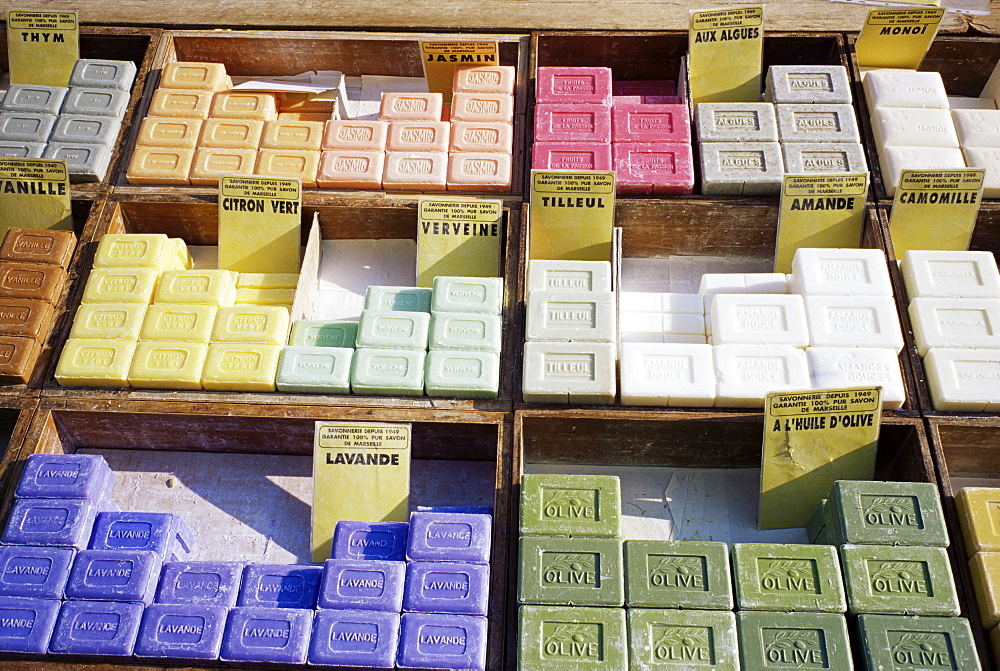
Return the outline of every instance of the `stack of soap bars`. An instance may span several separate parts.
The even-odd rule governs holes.
[[[1000,657],[1000,534],[995,523],[998,508],[1000,504],[1000,488],[968,487],[960,490],[954,498],[960,522],[965,548],[982,625],[990,630],[990,639],[995,659]]]

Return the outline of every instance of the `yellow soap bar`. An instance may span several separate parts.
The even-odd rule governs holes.
[[[185,185],[189,184],[189,174],[195,152],[195,148],[181,148],[146,146],[136,145],[126,175],[127,181],[131,184],[156,184]]]
[[[297,286],[299,275],[294,273],[240,273],[237,282],[237,288],[289,288],[293,289]]]
[[[320,151],[309,151],[274,149],[261,149],[258,154],[257,163],[253,174],[272,177],[299,178],[304,188],[317,188],[317,174],[321,155]]]
[[[159,88],[153,94],[147,114],[149,116],[162,117],[176,117],[204,119],[208,118],[214,96],[213,92],[191,89],[187,90]]]
[[[239,305],[230,307],[223,307],[218,310],[211,338],[211,343],[254,343],[283,345],[287,344],[290,322],[288,311],[284,307],[248,305]]]
[[[201,147],[195,151],[189,176],[189,180],[192,185],[207,186],[218,186],[220,174],[252,174],[257,160],[257,151],[253,149],[232,149]]]
[[[193,390],[202,389],[201,376],[209,346],[205,343],[179,342],[151,342],[138,342],[128,375],[129,384],[135,388]]]
[[[168,237],[163,234],[106,234],[100,239],[93,263],[94,268],[108,268],[143,267],[161,269],[161,264],[164,260],[164,252],[168,247]]]
[[[281,345],[226,343],[217,343],[209,346],[204,369],[202,375],[202,387],[207,390],[255,391],[274,391],[276,371],[281,350]]]
[[[991,628],[1000,623],[1000,553],[994,552],[978,552],[968,561],[980,614],[984,627]]]
[[[304,121],[296,122],[279,120],[266,122],[260,144],[261,148],[272,149],[314,151],[320,151],[325,129],[325,123]]]
[[[189,62],[175,62],[164,65],[161,71],[159,83],[159,88],[190,89],[199,89],[211,91],[220,91],[232,84],[227,74],[224,64],[212,62]]]
[[[967,557],[981,551],[1000,551],[1000,488],[967,487],[960,490],[954,498],[965,543]]]
[[[128,387],[128,374],[136,344],[135,340],[87,339],[79,339],[71,338],[66,341],[55,372],[56,381],[62,385],[113,387]]]
[[[295,289],[285,288],[271,288],[243,287],[237,289],[236,304],[257,305],[286,305],[290,306],[294,301]]]
[[[160,303],[149,306],[138,337],[142,341],[177,341],[201,343],[209,343],[218,308],[213,305],[181,304]]]
[[[87,303],[133,303],[150,304],[157,288],[158,272],[153,268],[140,267],[138,268],[96,268],[92,270],[85,287],[82,302]]]
[[[155,303],[177,303],[228,306],[234,305],[236,293],[236,272],[218,269],[167,271],[162,274],[155,296]]]
[[[80,306],[75,316],[69,337],[79,339],[112,339],[135,340],[139,337],[148,305],[139,303],[122,303],[118,304],[86,303]]]
[[[255,119],[210,118],[204,122],[198,146],[206,147],[236,149],[257,149],[264,129],[264,121]]]
[[[193,264],[193,259],[190,252],[187,247],[186,242],[180,238],[169,238],[168,241],[170,247],[177,256],[179,260],[180,267],[176,269],[190,269]]]
[[[136,146],[149,146],[194,149],[197,145],[203,123],[203,119],[189,118],[146,117],[142,122],[136,142]]]
[[[215,118],[226,118],[257,119],[265,121],[277,119],[277,106],[275,94],[237,91],[227,91],[216,94],[211,107],[209,116]]]

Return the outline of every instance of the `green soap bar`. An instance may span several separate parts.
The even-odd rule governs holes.
[[[500,352],[502,341],[502,320],[498,315],[445,312],[434,312],[430,321],[429,349],[466,350],[475,351]]]
[[[531,537],[523,537],[520,542],[520,568],[518,590],[519,603],[532,604],[603,606],[622,606],[624,602],[624,584],[621,540],[614,539]]]
[[[356,347],[387,348],[421,350],[427,350],[430,314],[425,312],[408,312],[378,311],[365,309],[362,313],[359,324],[356,343]]]
[[[620,483],[617,476],[549,474],[524,474],[521,485],[520,534],[525,535],[572,536],[620,538]]]
[[[388,395],[422,395],[426,352],[417,350],[403,350],[368,348],[362,348],[355,351],[353,359],[351,378],[352,391],[357,394]]]
[[[289,340],[289,344],[295,346],[354,348],[358,330],[358,322],[333,322],[322,320],[297,320],[293,322]]]
[[[755,611],[746,611],[737,613],[741,663],[742,668],[749,671],[770,670],[778,671],[808,668],[852,671],[853,664],[845,617],[841,614],[823,613],[790,613]]]
[[[369,286],[366,292],[365,310],[384,311],[430,312],[432,291],[430,288],[416,287],[382,286]]]
[[[425,382],[426,395],[434,397],[480,398],[494,398],[498,396],[500,377],[500,358],[498,354],[490,352],[431,350],[426,357]]]
[[[936,485],[928,483],[900,482],[836,481],[829,497],[834,506],[835,536],[838,545],[846,543],[855,544],[929,546],[947,547],[949,542],[940,499]]]
[[[817,543],[817,539],[827,526],[826,521],[826,511],[827,499],[821,499],[816,505],[807,525],[807,536],[810,543]]]
[[[728,547],[725,543],[687,541],[672,542],[662,541],[627,541],[624,545],[627,590],[626,603],[629,607],[660,608],[681,608],[719,610],[731,610],[733,606]]]
[[[957,671],[977,671],[981,669],[969,622],[964,618],[864,614],[857,617],[857,626],[861,647],[869,669],[883,669],[887,671],[920,671],[932,669],[947,669]]]
[[[284,392],[331,394],[350,394],[351,365],[355,349],[348,348],[326,347],[289,346],[282,349],[279,360],[276,378],[277,389]]]
[[[498,277],[467,277],[439,276],[434,278],[432,283],[433,293],[431,308],[432,312],[461,312],[470,313],[501,314],[503,294],[503,279]]]
[[[521,606],[519,610],[518,651],[517,668],[522,671],[584,671],[588,669],[603,671],[625,671],[628,667],[625,609],[616,608],[559,607],[543,606]]]
[[[631,608],[627,611],[630,670],[637,671],[739,671],[736,619],[732,612],[695,610],[640,609]]]
[[[835,547],[824,545],[796,545],[740,543],[732,546],[732,558],[737,608],[741,610],[768,610],[786,612],[823,612],[842,613],[846,611],[846,597]]]
[[[938,547],[879,546],[870,545],[843,545],[841,555],[850,611],[854,614],[868,613],[955,616],[959,615],[959,607],[954,580],[946,551]]]

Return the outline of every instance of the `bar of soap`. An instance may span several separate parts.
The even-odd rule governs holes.
[[[67,87],[63,87],[21,84],[10,84],[0,105],[1,110],[14,112],[51,114],[59,114],[64,100],[69,90]]]
[[[482,351],[457,351],[432,349],[427,355],[425,363],[425,394],[434,397],[480,398],[496,398],[499,392],[500,380],[500,357],[498,353]]]
[[[94,268],[133,268],[142,267],[163,270],[167,260],[168,237],[163,234],[109,234],[101,236],[93,262]]]
[[[989,147],[969,147],[962,150],[968,167],[981,168],[986,169],[986,177],[984,183],[983,198],[1000,198],[1000,172],[998,168],[1000,164],[1000,149]]]
[[[767,70],[764,99],[777,103],[843,103],[850,104],[852,100],[851,88],[846,68],[842,66],[824,65],[771,65]]]
[[[46,302],[34,300],[14,299],[0,300],[0,335],[11,337],[26,337],[38,339],[48,331],[53,310],[52,305]]]
[[[695,344],[641,343],[622,343],[620,355],[621,379],[621,402],[626,405],[713,407],[716,396],[716,389],[711,346]]]
[[[190,183],[188,178],[195,151],[194,147],[184,147],[178,148],[154,146],[143,146],[137,145],[133,152],[131,161],[127,170],[126,179],[131,184],[162,184],[185,185]]]
[[[619,478],[615,476],[561,474],[557,475],[526,474],[522,477],[519,530],[522,535],[616,538],[620,537],[621,496]]]
[[[450,137],[447,152],[474,152],[511,153],[513,145],[513,129],[512,124],[504,122],[478,122],[457,121],[451,122]]]
[[[555,342],[555,341],[613,343],[616,339],[616,314],[614,296],[612,292],[540,291],[532,291],[528,296],[525,340]]]
[[[626,583],[626,605],[632,608],[676,608],[710,610],[730,610],[733,606],[733,594],[731,584],[728,546],[724,543],[685,541],[676,542],[660,541],[625,541],[624,548]]]
[[[532,606],[520,606],[518,613],[518,664],[521,671],[541,671],[557,668],[584,670],[624,669],[628,667],[628,655],[625,610],[612,608]]]
[[[89,499],[95,502],[101,501],[109,496],[114,479],[114,475],[104,458],[98,455],[80,454],[35,454],[27,456],[14,496],[21,498]]]
[[[900,262],[900,269],[910,298],[925,297],[954,298],[1000,298],[1000,276],[995,258],[990,251],[907,250]]]
[[[449,668],[482,671],[486,665],[487,621],[485,617],[449,614],[415,613],[404,613],[401,618],[397,664],[399,668]]]
[[[131,512],[101,512],[97,516],[90,542],[90,550],[138,550],[154,552],[164,560],[184,560],[193,546],[193,535],[181,516],[169,513]]]
[[[364,120],[332,120],[326,123],[322,146],[322,150],[385,151],[388,135],[388,122],[384,121]]]
[[[62,385],[98,386],[105,387],[127,387],[128,372],[137,342],[129,340],[91,339],[80,339],[70,338],[65,342],[55,373],[56,381]]]
[[[95,88],[111,88],[126,91],[131,89],[137,71],[135,63],[125,60],[90,59],[78,59],[74,67],[69,82],[69,86],[81,86]]]
[[[144,606],[139,603],[76,600],[63,602],[49,646],[49,653],[96,656],[128,656],[132,655]]]
[[[965,167],[965,161],[961,150],[956,148],[895,146],[884,146],[879,155],[880,166],[884,187],[888,196],[893,197],[898,186],[902,170],[938,170],[961,169]]]
[[[781,146],[786,174],[827,174],[868,172],[863,146],[859,143],[788,143]]]
[[[846,599],[836,548],[826,545],[784,545],[760,543],[737,543],[732,546],[732,556],[737,609],[789,612],[801,611],[842,613],[846,611]]]
[[[402,608],[406,564],[401,561],[394,561],[367,559],[338,559],[329,559],[324,563],[318,601],[318,608],[370,610],[398,613]]]
[[[410,514],[409,531],[406,555],[408,561],[419,561],[458,562],[488,564],[490,555],[492,528],[492,516],[456,513],[415,512]]]
[[[45,143],[39,142],[7,141],[0,139],[0,157],[7,158],[41,158],[45,148]]]
[[[789,345],[715,345],[713,349],[717,386],[716,407],[763,407],[764,395],[772,391],[798,391],[810,389],[808,366],[804,351]]]
[[[433,279],[431,304],[429,309],[433,312],[468,313],[500,315],[502,311],[503,289],[503,279],[498,277],[465,277],[437,276]]]
[[[804,299],[806,320],[808,324],[810,345],[820,347],[841,347],[845,346],[892,349],[898,353],[904,345],[894,301],[889,296],[820,296],[806,295]]]
[[[223,91],[216,94],[212,101],[209,116],[215,118],[253,119],[265,121],[277,120],[277,105],[276,96],[270,93],[235,91]]]
[[[446,190],[448,161],[448,154],[444,152],[386,152],[385,157],[385,165],[382,177],[382,186],[388,190],[441,191]]]
[[[443,101],[442,93],[410,93],[390,92],[382,94],[379,115],[379,121],[440,121]]]
[[[402,522],[371,522],[347,520],[339,520],[335,528],[331,558],[336,559],[369,560],[402,561],[406,559],[406,550],[410,524]]]
[[[292,324],[289,339],[289,345],[296,346],[346,348],[354,348],[357,335],[358,322],[334,322],[322,320],[294,320]]]
[[[532,169],[543,170],[591,170],[608,171],[612,169],[612,150],[610,144],[603,142],[535,142],[532,148]]]
[[[219,657],[228,609],[220,606],[181,604],[155,604],[146,607],[135,644],[134,653],[137,657],[153,659],[190,659],[213,660]]]
[[[235,607],[244,568],[244,564],[237,562],[182,561],[164,563],[155,599],[155,603],[202,606],[220,606],[228,608]]]
[[[365,300],[365,310],[382,311],[431,312],[432,289],[420,287],[402,287],[373,285],[368,287]]]
[[[223,307],[232,306],[235,299],[237,273],[228,270],[208,269],[206,270],[177,270],[165,271],[160,277],[155,296],[155,303],[174,303],[212,305]]]
[[[61,605],[59,600],[2,596],[0,600],[0,653],[27,653],[43,656],[48,650],[48,646]]]
[[[449,114],[450,121],[483,122],[497,122],[512,123],[514,113],[514,100],[513,95],[488,93],[454,93]]]
[[[674,143],[646,142],[616,142],[613,147],[613,159],[616,172],[616,186],[618,194],[670,194],[685,195],[693,192],[694,182],[694,173],[692,148],[688,142]]]
[[[616,346],[612,343],[568,342],[526,342],[524,348],[524,360],[522,384],[522,395],[525,402],[603,404],[614,403],[616,391]]]
[[[0,383],[26,384],[34,369],[41,348],[37,340],[30,338],[6,336],[0,335]]]
[[[152,305],[147,308],[139,336],[142,341],[209,343],[218,307],[213,305],[179,304],[162,303]]]
[[[860,135],[852,104],[776,104],[776,110],[780,142],[827,142],[836,143],[845,142],[856,143],[860,142]]]
[[[380,150],[371,151],[363,150],[323,150],[317,175],[317,183],[321,188],[378,189],[381,188],[384,170],[385,152]]]
[[[713,337],[716,344],[725,345],[735,344],[786,345],[803,348],[810,344],[810,336],[806,326],[806,312],[802,297],[795,294],[719,294],[712,302],[711,313]]]
[[[612,142],[623,142],[690,143],[691,139],[690,123],[687,106],[682,104],[670,105],[656,105],[629,103],[616,103],[612,109]]]
[[[535,108],[534,137],[536,141],[547,142],[611,142],[612,136],[611,106],[573,103],[538,103]]]
[[[951,114],[947,109],[887,108],[879,107],[874,110],[871,117],[874,136],[879,146],[903,146],[956,148],[961,146]]]
[[[855,614],[867,613],[958,616],[959,608],[954,580],[946,551],[939,547],[921,547],[860,545],[845,545],[840,549],[850,613]]]
[[[0,548],[0,597],[16,597],[58,600],[64,598],[65,586],[76,551],[74,548],[21,546],[8,545]]]
[[[911,300],[908,310],[917,347],[921,356],[925,356],[929,349],[937,347],[958,347],[978,349],[1000,349],[1000,299],[982,298],[971,299],[918,297]]]
[[[129,92],[107,88],[74,87],[69,88],[60,110],[61,114],[66,114],[96,116],[106,116],[122,118],[128,106],[130,98]]]
[[[428,312],[408,312],[370,309],[366,308],[362,313],[359,323],[356,343],[357,347],[373,348],[427,350],[430,316]]]
[[[161,70],[159,84],[160,88],[183,89],[201,89],[209,91],[217,91],[222,90],[228,86],[225,64],[210,62],[197,62],[184,61],[165,64]]]
[[[54,305],[58,302],[66,277],[66,271],[59,267],[50,265],[7,262],[0,265],[0,299],[11,298],[45,301]]]
[[[309,652],[309,664],[319,666],[326,665],[392,668],[395,663],[399,633],[400,615],[395,613],[355,610],[332,610],[322,609],[317,611],[313,626],[313,632]]]
[[[312,609],[316,606],[323,570],[318,566],[249,564],[244,568],[242,580],[236,605],[251,607]]]
[[[699,142],[778,142],[778,131],[774,105],[770,103],[754,103],[704,102],[696,105],[696,125]]]
[[[67,599],[85,600],[139,602],[147,605],[151,603],[159,579],[162,561],[160,555],[151,551],[128,551],[87,549],[77,554],[65,588]]]
[[[837,544],[896,545],[948,547],[949,542],[937,487],[929,483],[848,481],[842,480],[834,483],[830,498],[836,524],[834,534]]]
[[[989,629],[1000,623],[1000,567],[1000,553],[986,552],[978,552],[973,555],[968,564],[980,616],[983,626]]]
[[[701,144],[702,190],[705,195],[775,195],[779,193],[784,170],[780,146],[777,142],[748,142],[711,142]]]
[[[964,618],[864,614],[857,617],[857,629],[867,669],[919,669],[942,668],[977,670],[981,668],[969,622]]]
[[[43,154],[43,158],[57,160],[64,160],[67,164],[67,169],[71,177],[76,178],[72,181],[87,182],[103,181],[109,167],[112,152],[108,146],[100,144],[87,144],[75,142],[60,142],[50,141]]]
[[[502,342],[502,320],[498,315],[440,311],[433,313],[430,321],[428,347],[433,350],[448,350],[481,351],[499,353]]]
[[[68,266],[76,245],[76,236],[72,231],[66,231],[9,228],[0,247],[0,260],[30,264],[44,264],[64,268]]]
[[[208,118],[202,125],[198,146],[205,147],[233,149],[258,149],[264,127],[264,121],[256,119]]]
[[[219,658],[225,662],[237,662],[283,664],[304,664],[307,658],[312,625],[313,611],[304,609],[282,608],[238,607],[231,610],[226,624]]]
[[[826,668],[850,671],[853,667],[850,645],[845,617],[841,614],[825,613],[783,613],[744,611],[736,614],[740,648],[741,668],[790,670],[804,668]]]
[[[313,188],[317,186],[317,176],[320,160],[320,154],[314,151],[306,150],[278,149],[261,149],[258,153],[254,174],[259,175],[288,178],[296,178],[300,180],[304,188]]]
[[[57,119],[56,115],[5,111],[0,113],[0,140],[11,142],[45,143]]]
[[[282,347],[276,375],[276,386],[279,391],[297,393],[349,394],[352,363],[354,352],[353,348],[302,346]]]
[[[159,117],[147,116],[142,121],[136,143],[136,147],[167,147],[189,149],[193,149],[197,146],[203,123],[203,119],[191,118]]]
[[[978,552],[994,552],[1000,550],[1000,489],[983,487],[964,487],[955,494],[954,499],[965,544],[966,554],[970,557]]]
[[[403,601],[403,610],[407,612],[448,613],[485,616],[488,610],[490,569],[488,565],[456,562],[412,561],[407,564]]]
[[[82,303],[129,303],[150,304],[158,282],[158,274],[155,268],[138,267],[136,268],[94,268],[91,272],[84,290]]]
[[[390,349],[365,347],[356,350],[352,366],[351,385],[353,393],[377,395],[419,396],[423,394],[424,386],[424,368],[426,356],[426,351],[411,349]]]
[[[197,390],[202,388],[202,374],[209,344],[192,342],[170,341],[146,341],[137,343],[128,376],[129,385],[134,388],[189,390]]]
[[[450,136],[450,123],[437,121],[391,121],[389,124],[386,151],[415,152],[444,152],[448,151]]]
[[[793,256],[791,280],[788,289],[794,293],[813,295],[863,295],[892,296],[892,288],[884,253],[877,249],[850,249],[798,248]]]
[[[533,260],[528,261],[528,292],[543,291],[566,291],[611,292],[611,268],[609,262],[595,261]]]
[[[701,295],[664,292],[617,291],[620,312],[639,313],[658,313],[703,315],[704,305]]]
[[[907,399],[898,357],[894,350],[885,348],[849,347],[810,347],[805,350],[813,389],[830,389],[882,386],[882,403],[884,409],[898,409]]]
[[[543,66],[536,69],[536,101],[540,103],[559,102],[589,103],[596,104],[610,104],[612,92],[612,73],[609,67],[563,67]]]
[[[477,152],[450,153],[447,170],[447,191],[508,191],[511,185],[512,165],[511,155],[507,153]]]
[[[211,336],[211,343],[253,343],[283,345],[287,343],[290,323],[288,311],[282,307],[266,306],[232,306],[218,308]]]
[[[51,133],[49,142],[99,144],[109,145],[116,142],[122,122],[116,117],[102,117],[64,114],[60,115]]]
[[[216,186],[221,175],[231,173],[252,174],[257,161],[257,151],[253,149],[228,149],[209,147],[199,147],[194,153],[189,178],[192,185],[203,186]]]
[[[6,545],[27,545],[73,547],[81,550],[87,545],[97,510],[93,502],[86,499],[20,499],[15,501],[2,536],[2,542]]]
[[[630,668],[637,668],[667,671],[685,671],[700,667],[721,671],[738,671],[740,667],[737,640],[736,617],[730,612],[694,610],[638,609],[629,608],[628,613],[628,632]]]
[[[267,121],[264,125],[260,144],[261,148],[270,149],[312,151],[319,151],[322,145],[325,128],[325,123],[302,121],[298,122],[286,121]]]
[[[891,69],[881,69],[866,72],[862,80],[869,107],[930,108],[949,109],[948,99],[942,77],[938,72],[920,72],[913,70]]]
[[[958,348],[931,348],[922,362],[935,410],[957,412],[985,412],[1000,408],[1000,358],[996,350],[982,350]]]
[[[785,275],[781,273],[707,273],[702,275],[698,293],[704,295],[715,294],[739,294],[788,293]]]
[[[278,345],[246,343],[214,343],[209,346],[202,375],[202,386],[208,390],[255,391],[275,391],[275,380],[278,362],[282,348]]]
[[[452,87],[453,92],[486,93],[500,93],[513,95],[515,86],[516,74],[514,66],[492,66],[485,65],[481,66],[464,66],[456,67]]]

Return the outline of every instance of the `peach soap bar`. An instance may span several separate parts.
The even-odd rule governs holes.
[[[386,152],[385,157],[385,165],[382,180],[383,188],[397,190],[432,191],[444,191],[446,186],[448,163],[448,154],[443,152]]]
[[[389,126],[387,121],[343,120],[339,121],[334,120],[327,123],[321,149],[327,150],[384,151],[386,147]]]
[[[379,121],[440,121],[443,102],[443,97],[441,93],[402,93],[391,92],[382,94],[379,115]]]
[[[386,155],[383,151],[353,150],[332,150],[323,152],[317,176],[317,182],[320,187],[358,189],[381,189]]]
[[[495,93],[513,95],[515,87],[516,75],[514,66],[473,66],[456,68],[453,83],[453,93]]]
[[[165,65],[162,69],[159,82],[159,88],[182,89],[198,89],[210,91],[218,91],[227,87],[230,83],[224,65],[220,63],[206,62],[173,62]]]

